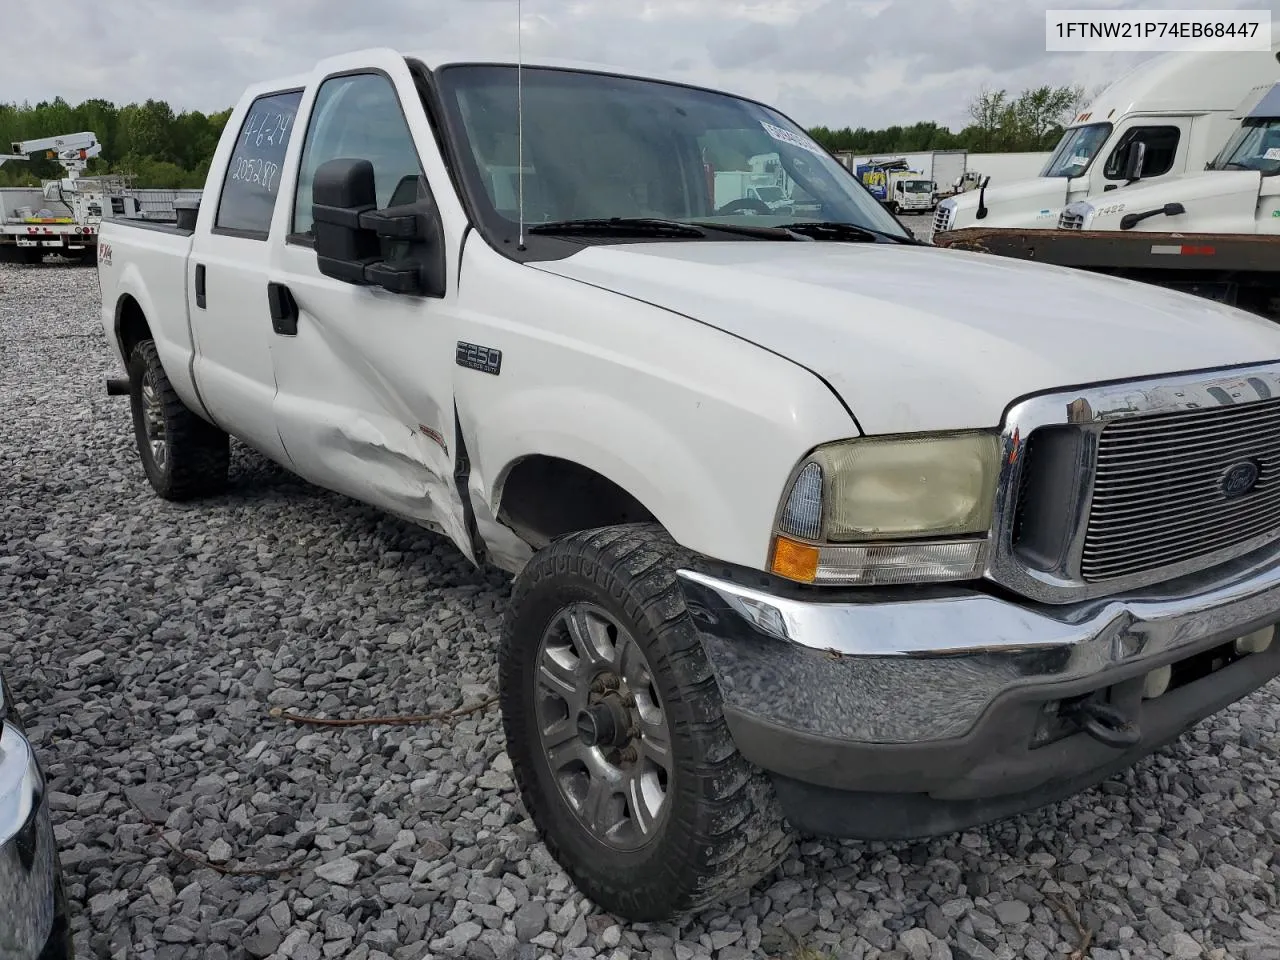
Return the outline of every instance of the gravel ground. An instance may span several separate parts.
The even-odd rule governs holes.
[[[48,773],[82,958],[417,960],[421,957],[798,958],[1040,958],[1072,955],[1089,927],[1092,957],[1279,958],[1280,705],[1274,685],[1221,714],[1130,772],[1063,804],[991,828],[920,844],[801,843],[781,869],[753,892],[682,925],[627,925],[591,908],[534,840],[514,794],[495,709],[446,725],[317,729],[271,716],[272,708],[352,716],[427,712],[479,701],[493,692],[495,638],[508,590],[502,575],[475,572],[446,541],[297,481],[237,448],[230,495],[194,508],[167,505],[150,494],[132,448],[126,400],[105,397],[100,381],[113,370],[96,324],[99,291],[92,269],[0,267],[0,660],[26,715]],[[289,870],[268,876],[223,873],[283,863]]]

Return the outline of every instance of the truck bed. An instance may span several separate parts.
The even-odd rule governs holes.
[[[103,218],[99,238],[99,276],[102,287],[102,322],[105,331],[113,332],[128,319],[116,306],[123,295],[131,298],[151,322],[151,330],[166,371],[176,390],[189,397],[194,390],[192,366],[193,344],[190,322],[187,275],[193,230],[176,224],[135,219]],[[108,335],[108,343],[117,344],[120,338]],[[129,357],[119,356],[120,362],[127,367]]]

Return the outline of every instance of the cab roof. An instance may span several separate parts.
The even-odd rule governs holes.
[[[1107,88],[1072,122],[1071,126],[1114,120],[1133,111],[1179,114],[1234,110],[1239,106],[1244,93],[1253,87],[1280,79],[1280,43],[1273,43],[1268,51],[1201,51],[1166,53],[1142,62]]]
[[[416,59],[432,71],[448,66],[468,64],[491,64],[515,67],[518,62],[513,44],[479,44],[474,49],[460,50],[393,50],[386,48],[374,48],[367,51],[356,51],[345,56],[356,56],[364,52],[383,54],[390,53],[408,59]],[[687,85],[733,94],[733,90],[728,90],[689,78],[647,69],[639,70],[624,68],[615,64],[575,59],[525,55],[522,64],[529,68],[548,68],[599,73]],[[304,87],[313,79],[317,68],[322,68],[326,61],[322,59],[308,72],[279,77],[252,85],[247,92],[257,97],[265,92]]]

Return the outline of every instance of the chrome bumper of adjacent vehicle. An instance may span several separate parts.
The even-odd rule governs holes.
[[[909,745],[960,738],[968,734],[998,700],[1028,689],[1044,689],[1048,701],[1054,689],[1105,676],[1108,683],[1142,676],[1152,669],[1280,622],[1280,564],[1273,557],[1250,564],[1246,559],[1215,571],[1215,579],[1185,580],[1134,594],[1067,605],[1025,605],[975,590],[869,593],[863,602],[790,599],[685,569],[678,574],[688,607],[697,625],[728,710],[803,736],[876,745]]]
[[[65,955],[51,942],[58,922],[58,899],[59,867],[43,778],[34,754],[25,736],[14,724],[6,723],[0,733],[0,957],[4,960],[34,960]]]

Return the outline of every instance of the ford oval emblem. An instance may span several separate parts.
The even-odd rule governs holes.
[[[1260,466],[1255,460],[1247,460],[1233,464],[1223,473],[1220,483],[1221,489],[1225,497],[1230,498],[1237,497],[1247,493],[1255,487],[1260,475]]]

